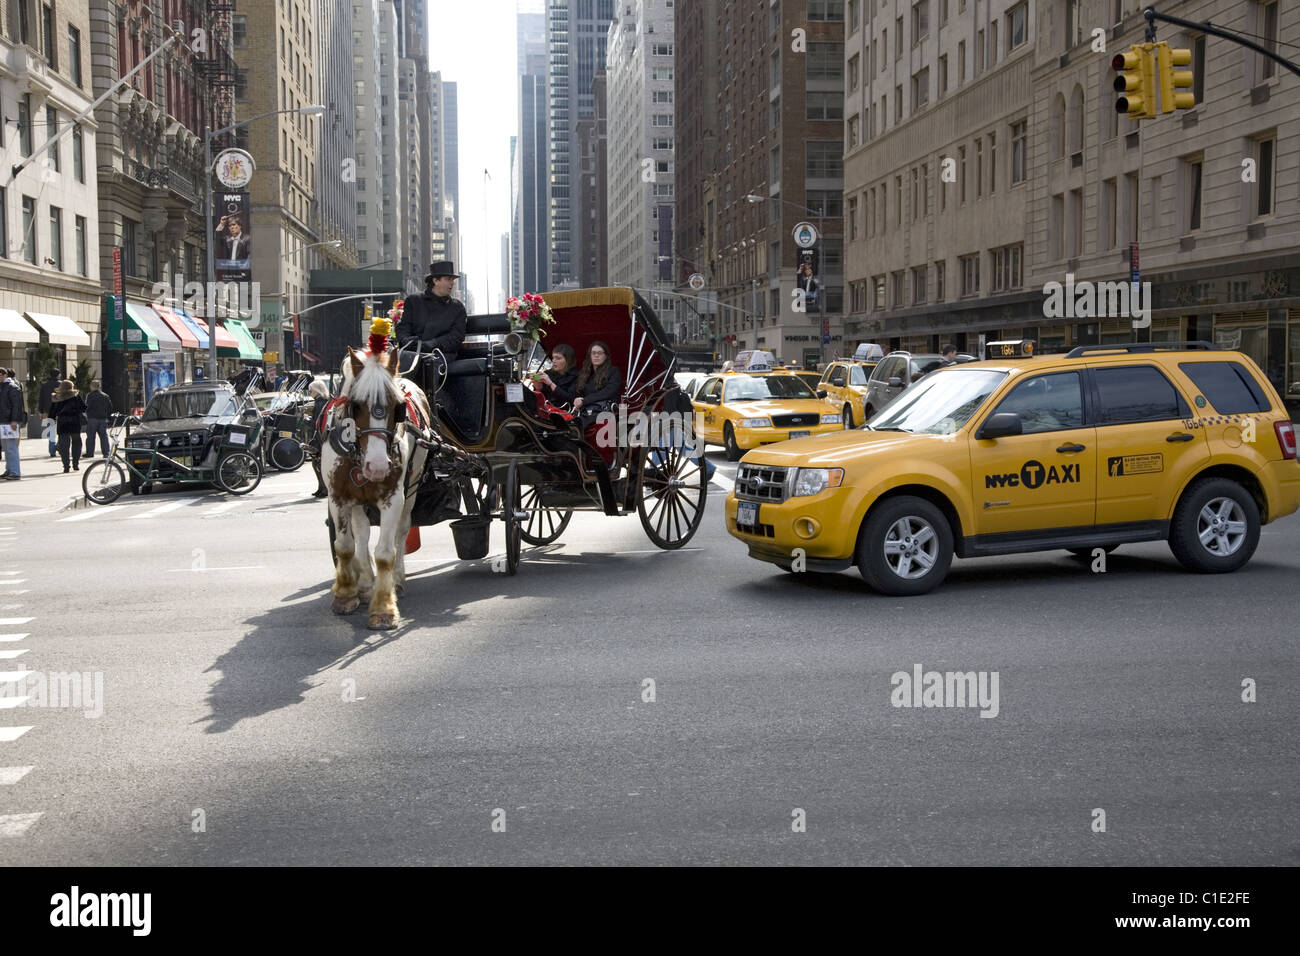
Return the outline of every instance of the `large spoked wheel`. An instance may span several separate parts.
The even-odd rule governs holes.
[[[1187,569],[1201,573],[1222,573],[1234,571],[1246,564],[1255,551],[1260,535],[1260,517],[1258,505],[1248,491],[1235,481],[1223,478],[1204,478],[1194,482],[1186,489],[1175,510],[1170,527],[1169,545],[1176,559]]]
[[[295,439],[287,438],[280,438],[272,446],[269,457],[272,464],[281,471],[290,472],[297,470],[306,461],[306,454],[302,443]]]
[[[679,447],[652,449],[643,460],[639,472],[637,492],[637,508],[643,527],[651,541],[661,549],[675,549],[684,546],[700,526],[706,502],[708,479],[702,458],[697,460],[690,457]]]
[[[87,500],[97,504],[109,504],[117,500],[129,483],[124,468],[116,460],[104,459],[91,465],[83,475],[83,491]]]
[[[521,491],[516,464],[512,462],[508,469],[502,500],[506,537],[506,574],[512,575],[516,574],[520,558],[522,530],[521,531],[521,517],[526,517],[522,511]]]
[[[247,494],[256,488],[262,477],[262,471],[257,459],[245,452],[234,452],[223,457],[218,464],[215,477],[218,486],[228,493],[234,495]]]
[[[522,510],[528,512],[528,516],[523,522],[521,529],[521,538],[533,546],[545,545],[553,542],[559,538],[572,518],[573,513],[572,509],[548,508],[543,502],[541,488],[535,486],[529,486],[522,496]]]
[[[911,496],[900,496],[881,503],[873,510],[864,524],[859,540],[856,559],[861,575],[872,588],[881,593],[896,596],[921,595],[931,590],[945,579],[953,554],[953,536],[948,522],[941,510],[925,499]]]
[[[725,426],[724,431],[724,446],[726,457],[728,461],[737,461],[743,456],[743,451],[737,444],[732,425],[728,422]]]

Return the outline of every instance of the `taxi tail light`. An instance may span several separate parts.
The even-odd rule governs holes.
[[[1297,459],[1297,444],[1295,424],[1289,421],[1280,421],[1273,423],[1284,461]]]

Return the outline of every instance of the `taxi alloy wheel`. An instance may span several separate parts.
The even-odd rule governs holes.
[[[875,590],[887,595],[906,596],[923,594],[933,589],[946,577],[953,555],[953,537],[948,521],[940,509],[926,499],[910,496],[899,496],[885,501],[876,506],[868,516],[859,539],[856,562],[865,581]]]
[[[743,451],[738,445],[736,441],[732,425],[728,422],[725,426],[724,431],[724,445],[726,457],[728,461],[737,461],[743,456]]]
[[[1176,559],[1188,569],[1202,573],[1222,573],[1234,571],[1244,565],[1253,554],[1260,536],[1260,519],[1258,505],[1248,491],[1235,481],[1223,478],[1203,478],[1192,483],[1181,497],[1171,522],[1169,544]]]

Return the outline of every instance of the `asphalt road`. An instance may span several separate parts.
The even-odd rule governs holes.
[[[446,525],[424,531],[424,549],[412,556],[401,630],[368,632],[364,615],[332,616],[323,505],[307,497],[313,478],[306,471],[269,477],[245,499],[194,491],[126,499],[102,509],[0,518],[0,672],[11,694],[0,702],[0,865],[221,864],[970,864],[1295,865],[1300,862],[1295,585],[1300,579],[1300,516],[1266,527],[1253,563],[1232,576],[1197,576],[1182,572],[1163,543],[1125,546],[1100,574],[1062,552],[955,562],[949,580],[931,596],[880,598],[855,573],[790,575],[755,561],[722,528],[720,488],[713,488],[704,527],[684,551],[657,552],[635,519],[579,514],[556,546],[530,551],[513,579],[484,562],[457,562]],[[923,670],[997,673],[996,717],[977,707],[895,707],[894,673]],[[12,688],[55,673],[101,674],[103,695],[16,705]],[[1242,702],[1245,681],[1255,681],[1257,703]],[[735,468],[716,455],[722,484]]]

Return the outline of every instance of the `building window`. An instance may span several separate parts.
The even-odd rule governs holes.
[[[851,93],[858,88],[859,78],[860,56],[856,54],[848,60],[848,88]]]
[[[976,38],[975,52],[974,75],[978,76],[984,71],[985,55],[985,33],[982,29],[977,31]]]
[[[895,59],[901,58],[903,54],[903,16],[898,16],[895,22]]]
[[[848,23],[850,32],[855,31],[859,25],[859,4],[860,0],[848,0],[847,9],[848,7]]]
[[[857,220],[858,200],[856,197],[850,197],[847,202],[847,214],[848,238],[851,242],[858,238],[858,224]]]
[[[847,144],[848,148],[855,148],[859,143],[859,117],[855,115],[849,118],[847,129]]]
[[[821,178],[840,179],[843,175],[842,148],[840,142],[818,142],[814,141],[805,143],[806,155],[806,167],[805,174],[807,179],[817,179]]]
[[[948,91],[948,56],[945,54],[939,57],[939,71],[938,75],[939,83],[939,87],[938,96],[941,98]]]
[[[1255,215],[1260,217],[1269,215],[1273,213],[1274,173],[1274,165],[1276,146],[1275,136],[1255,142],[1256,160]]]
[[[912,268],[912,305],[920,305],[926,303],[927,287],[927,268],[923,266]]]
[[[235,49],[246,49],[248,45],[247,42],[247,15],[234,14],[231,19],[231,26],[232,44]]]
[[[966,149],[965,145],[958,146],[958,170],[959,202],[963,204],[966,202]]]
[[[912,103],[914,111],[928,104],[929,80],[929,67],[922,69],[912,77]]]
[[[979,261],[980,257],[978,253],[960,257],[959,262],[961,270],[961,296],[966,297],[978,295],[980,289],[979,274]]]
[[[917,168],[913,167],[910,172],[911,176],[911,219],[914,223],[919,218],[918,213],[920,188],[919,187],[919,172]]]
[[[1015,244],[992,250],[994,272],[992,292],[1004,292],[1021,288],[1022,281],[1023,243]]]
[[[807,7],[807,20],[814,21],[844,22],[844,0],[808,0]]]
[[[44,55],[51,68],[57,69],[57,47],[55,41],[55,12],[53,6],[49,4],[42,4],[42,38]]]
[[[1193,71],[1193,93],[1195,103],[1199,105],[1204,101],[1205,84],[1206,38],[1203,34],[1195,37],[1192,41],[1192,47],[1193,59],[1191,67]]]
[[[844,107],[844,94],[840,92],[821,92],[811,91],[806,94],[806,119],[811,120],[831,120],[838,121],[843,119]]]
[[[248,100],[248,70],[237,69],[236,73],[234,93],[236,100],[243,102]]]
[[[844,213],[843,196],[841,190],[807,190],[805,195],[806,205],[814,214],[820,214],[823,218],[830,219],[839,218]]]
[[[966,52],[965,41],[963,40],[958,43],[957,81],[957,85],[961,86],[964,82],[966,70]]]
[[[23,259],[34,265],[37,261],[37,246],[35,226],[36,216],[36,201],[34,197],[22,196]]]
[[[86,219],[81,216],[75,216],[76,265],[77,273],[82,276],[88,276],[87,243],[87,226]]]
[[[78,183],[85,184],[84,150],[83,135],[80,125],[75,125],[72,132],[72,155],[74,175]]]
[[[989,144],[989,176],[990,194],[995,193],[996,189],[997,176],[996,163],[996,134],[991,132],[987,136]]]
[[[57,110],[51,106],[46,106],[46,128],[47,139],[51,140],[47,153],[50,168],[56,172],[61,171],[60,154],[58,143],[53,141],[58,131],[58,117]]]
[[[81,41],[80,31],[75,26],[68,26],[69,52],[69,75],[75,85],[79,88],[83,85]]]
[[[935,302],[943,302],[945,299],[945,285],[946,261],[937,261],[935,264],[936,285],[935,296]]]
[[[912,47],[918,46],[922,40],[929,35],[929,0],[919,0],[912,8]]]
[[[23,157],[29,157],[33,150],[32,122],[31,113],[31,99],[30,94],[24,94],[18,101],[18,125],[20,150]]]
[[[976,195],[977,199],[982,197],[982,188],[984,176],[983,142],[981,137],[975,138],[975,175]]]
[[[138,276],[138,248],[137,244],[138,234],[140,224],[124,217],[123,221],[122,242],[122,270],[124,275],[133,276]]]
[[[1273,2],[1260,5],[1259,14],[1260,31],[1261,36],[1260,43],[1268,52],[1276,54],[1278,35],[1278,2]],[[1276,75],[1277,63],[1267,57],[1257,57],[1260,67],[1259,76],[1263,79],[1269,79]]]
[[[807,49],[806,80],[843,80],[844,70],[844,44],[835,42],[810,42]]]
[[[1026,177],[1027,124],[1025,120],[1011,124],[1012,147],[1011,168],[1011,181],[1013,185],[1024,181]]]
[[[1117,247],[1117,223],[1118,207],[1117,182],[1114,178],[1103,181],[1102,188],[1102,206],[1101,211],[1102,219],[1099,230],[1099,251],[1107,251]]]
[[[1007,12],[1006,16],[1008,48],[1008,53],[1027,41],[1027,2],[1021,2]]]
[[[1067,51],[1082,41],[1082,0],[1065,0],[1065,12],[1064,23],[1065,27],[1064,46]]]
[[[905,284],[906,274],[902,269],[891,273],[892,296],[891,296],[893,308],[901,308],[906,306],[905,295]]]
[[[886,307],[886,297],[885,299],[886,286],[885,277],[882,275],[873,277],[872,281],[873,287],[873,301],[872,306],[874,311],[883,311]]]
[[[1200,230],[1201,224],[1202,173],[1202,160],[1198,157],[1194,159],[1184,160],[1186,215],[1186,228],[1190,231]]]
[[[4,188],[0,187],[0,258],[8,259],[9,255],[8,246],[7,223],[8,206],[7,205],[7,194]]]
[[[901,122],[903,118],[903,109],[902,86],[897,84],[894,89],[895,101],[895,123]]]
[[[1084,219],[1083,210],[1083,189],[1070,190],[1069,196],[1070,234],[1070,250],[1069,255],[1072,259],[1082,254],[1083,250]]]
[[[895,195],[896,225],[901,226],[903,219],[903,207],[904,203],[903,194],[903,178],[900,174],[895,177]]]

